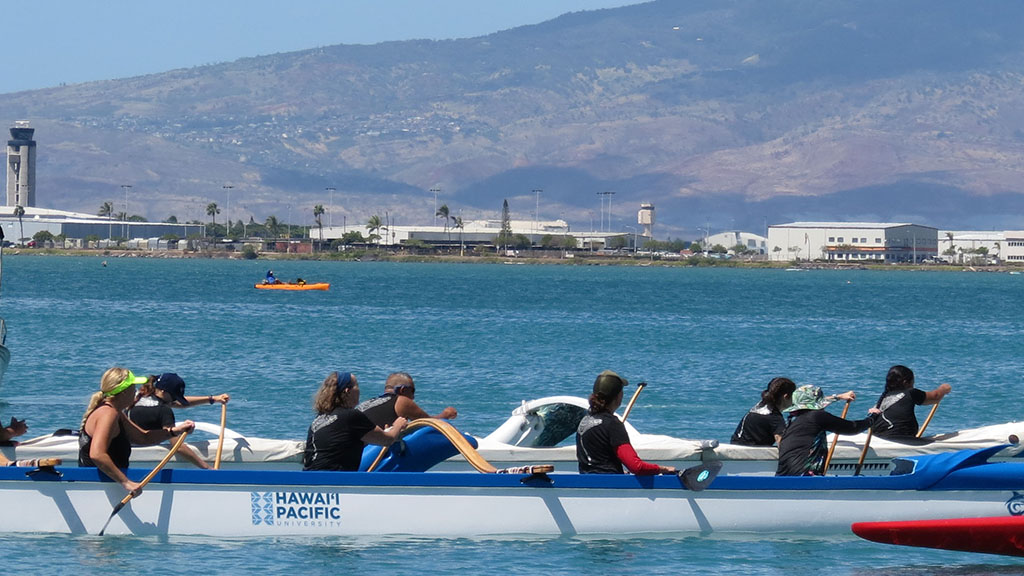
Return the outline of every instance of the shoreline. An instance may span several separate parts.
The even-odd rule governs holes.
[[[631,257],[590,253],[578,253],[567,259],[559,253],[548,254],[543,252],[512,257],[503,257],[496,255],[454,255],[380,251],[370,250],[316,253],[289,253],[263,252],[254,259],[266,261],[285,261],[289,260],[308,261],[432,263],[557,265],[572,266],[623,266],[689,268],[733,268],[787,270],[906,270],[988,272],[1004,273],[1024,271],[1024,265],[996,265],[880,263],[774,262],[763,260],[724,259],[696,256],[681,258],[659,258]],[[242,253],[224,250],[192,252],[174,251],[57,249],[53,248],[8,248],[4,254],[11,256],[30,255],[76,257],[115,258],[210,259],[246,260]]]

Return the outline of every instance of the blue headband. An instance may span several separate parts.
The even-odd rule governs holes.
[[[338,372],[338,389],[343,391],[351,388],[352,384],[352,374],[348,372]]]

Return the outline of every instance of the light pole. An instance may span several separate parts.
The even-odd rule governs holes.
[[[128,222],[128,193],[132,186],[132,185],[123,184],[121,187],[125,194],[125,202],[124,219],[126,228],[123,231],[125,235],[126,240],[129,239],[130,229]]]
[[[336,187],[328,187],[324,190],[329,191],[330,195],[329,207],[328,211],[329,221],[329,227],[333,227],[333,195],[336,190]]]
[[[235,187],[232,185],[225,185],[221,187],[227,191],[227,201],[225,211],[225,222],[226,220],[225,239],[230,235],[231,222],[229,214],[230,208],[230,200],[231,190]]]
[[[437,199],[438,195],[441,190],[437,187],[429,189],[434,195],[434,209],[432,219],[433,224],[436,225],[437,209]]]

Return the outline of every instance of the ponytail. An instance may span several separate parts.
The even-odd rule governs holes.
[[[84,431],[86,423],[91,414],[102,404],[104,397],[104,393],[101,391],[97,391],[90,397],[90,401],[81,421],[80,430]]]

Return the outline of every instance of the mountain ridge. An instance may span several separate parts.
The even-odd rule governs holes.
[[[638,5],[568,14],[549,21],[476,38],[330,46],[142,76],[0,95],[0,108],[9,121],[30,119],[40,145],[37,196],[41,205],[93,213],[105,201],[118,202],[121,184],[133,184],[129,211],[157,221],[173,213],[180,218],[206,220],[205,205],[213,200],[233,218],[275,216],[310,222],[313,204],[329,205],[327,187],[337,188],[333,215],[362,223],[373,213],[390,212],[403,224],[431,222],[434,194],[465,218],[497,217],[504,197],[524,217],[536,211],[534,189],[542,189],[540,219],[563,217],[579,227],[595,220],[598,192],[615,191],[613,228],[633,225],[639,202],[652,201],[658,209],[657,235],[692,235],[695,227],[762,229],[763,222],[851,219],[857,213],[953,228],[1020,228],[1024,207],[1017,185],[1024,167],[1024,40],[1014,31],[1024,8],[995,2],[831,2],[742,0],[683,2],[661,0]],[[223,185],[234,186],[229,208]]]

